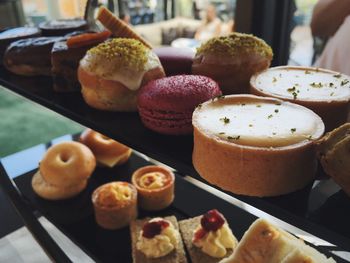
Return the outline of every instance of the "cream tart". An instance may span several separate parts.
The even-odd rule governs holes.
[[[93,192],[92,197],[92,201],[94,208],[95,214],[95,218],[98,225],[106,229],[118,229],[127,226],[133,220],[137,219],[137,191],[133,185],[126,182],[112,182],[103,185],[98,188]]]
[[[157,217],[152,219],[148,218],[133,221],[130,225],[130,229],[132,242],[132,257],[134,263],[155,263],[159,262],[170,263],[187,263],[187,259],[185,253],[182,241],[179,232],[179,228],[177,220],[175,216],[169,216],[164,218]]]
[[[231,255],[238,242],[236,238],[233,234],[224,216],[217,210],[213,209],[201,216],[183,220],[179,222],[180,230],[185,244],[193,263],[212,263],[221,262],[222,259]]]
[[[327,132],[347,122],[349,110],[350,94],[350,77],[340,73],[324,69],[317,68],[303,67],[282,66],[280,67],[274,67],[253,76],[250,82],[251,86],[250,92],[256,95],[263,96],[274,97],[296,103],[304,106],[312,110],[323,119]]]
[[[230,95],[232,96],[221,97],[201,104],[194,112],[192,120],[194,128],[194,139],[193,164],[198,173],[209,182],[233,193],[254,196],[275,196],[289,193],[302,188],[312,181],[316,172],[317,164],[314,141],[320,138],[324,132],[324,125],[320,117],[310,110],[302,106],[277,99],[260,97],[251,95]]]
[[[140,168],[133,173],[132,178],[132,183],[136,188],[138,192],[138,199],[139,205],[142,209],[151,211],[155,211],[163,209],[169,206],[173,202],[174,198],[174,187],[175,177],[173,173],[168,169],[161,166],[151,165]]]

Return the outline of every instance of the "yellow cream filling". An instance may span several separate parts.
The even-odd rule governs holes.
[[[237,241],[227,223],[225,223],[222,227],[216,231],[211,231],[207,232],[205,236],[198,240],[193,240],[194,245],[199,248],[205,253],[213,257],[218,258],[224,257],[227,253],[227,249],[234,249],[237,243]],[[201,227],[200,225],[195,231],[196,233]]]
[[[139,182],[140,187],[147,189],[155,189],[160,188],[164,186],[164,174],[163,174],[159,172],[151,172],[145,174],[140,177]]]

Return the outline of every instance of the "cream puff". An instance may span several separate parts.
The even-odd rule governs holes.
[[[197,50],[192,66],[192,73],[195,74],[207,76],[218,82],[220,88],[224,94],[230,94],[249,93],[249,81],[252,75],[263,70],[267,69],[270,65],[273,55],[271,47],[264,42],[263,40],[248,34],[237,33],[233,33],[227,36],[216,37],[209,40],[201,45]]]
[[[78,78],[82,87],[82,94],[85,101],[90,106],[100,110],[117,111],[136,111],[136,100],[139,88],[152,80],[164,77],[165,73],[156,54],[150,49],[137,40],[124,38],[116,38],[100,44],[89,50],[80,62],[78,73]]]

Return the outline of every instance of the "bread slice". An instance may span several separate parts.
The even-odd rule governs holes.
[[[177,248],[173,251],[167,255],[156,259],[152,258],[147,258],[141,251],[137,250],[136,245],[140,233],[144,224],[150,220],[150,218],[145,218],[145,219],[133,221],[130,225],[130,229],[132,242],[132,257],[134,263],[187,263],[187,260],[182,240],[179,234],[179,242]],[[170,216],[163,219],[170,221],[173,225],[175,229],[179,230],[179,226],[177,220],[175,216]]]
[[[283,230],[277,228],[263,219],[257,219],[245,233],[242,239],[230,257],[220,262],[221,263],[299,263],[336,263],[332,258],[328,258],[313,248],[307,245],[301,240]]]
[[[350,161],[349,163],[350,155],[350,123],[347,123],[329,133],[322,139],[318,143],[318,154],[323,168],[326,173],[332,177],[337,184],[350,196]]]
[[[192,242],[194,230],[200,225],[200,221],[202,216],[198,216],[196,217],[180,221],[179,223],[180,229],[181,234],[186,247],[189,254],[193,263],[212,263],[221,262],[219,261],[223,258],[215,258],[210,256],[205,253],[202,252],[200,248],[196,247]],[[227,255],[225,256],[228,256],[232,254],[233,250],[229,248]]]

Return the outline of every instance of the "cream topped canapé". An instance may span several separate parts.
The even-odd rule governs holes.
[[[179,236],[178,232],[170,221],[160,218],[154,218],[147,222],[143,227],[140,233],[138,240],[136,244],[137,249],[144,253],[147,258],[157,258],[162,257],[168,254],[174,250],[178,245],[179,240]]]
[[[201,249],[204,253],[213,257],[220,258],[225,257],[229,249],[233,249],[237,246],[237,241],[232,232],[225,219],[222,214],[215,209],[209,211],[203,215],[198,226],[194,231],[193,237],[192,241],[195,246]]]
[[[116,38],[105,42],[89,50],[82,60],[80,61],[80,65],[84,70],[92,75],[96,75],[106,80],[118,81],[131,90],[136,90],[140,87],[144,74],[150,70],[159,67],[161,64],[156,54],[137,40],[124,38]]]
[[[195,126],[209,136],[213,136],[220,140],[224,140],[230,142],[241,145],[261,147],[282,147],[301,143],[319,138],[323,134],[324,126],[320,117],[310,110],[304,107],[294,104],[274,99],[261,98],[252,96],[241,97],[231,96],[217,98],[198,107],[194,113]]]
[[[265,94],[284,99],[294,100],[311,101],[350,101],[350,77],[346,75],[323,69],[316,68],[294,67],[283,66],[281,67],[274,67],[258,74],[251,79],[251,84],[252,88]]]

